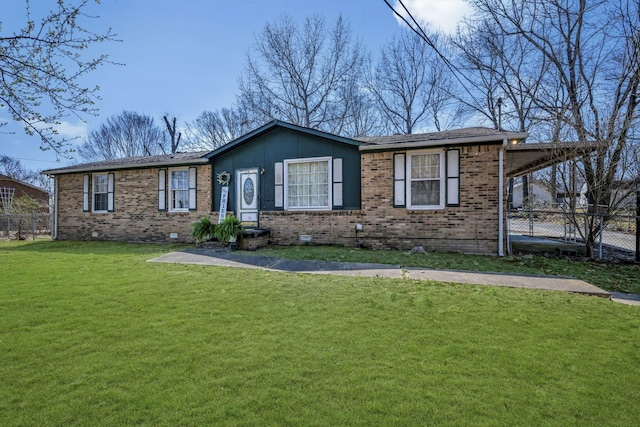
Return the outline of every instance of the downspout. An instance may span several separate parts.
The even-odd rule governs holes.
[[[498,184],[499,188],[499,210],[498,239],[498,256],[504,256],[504,152],[506,147],[508,143],[508,139],[503,139],[503,143],[499,150],[499,180]]]
[[[54,182],[54,197],[53,228],[52,239],[57,241],[58,227],[58,210],[59,200],[58,193],[59,195],[58,186],[58,179],[55,175],[53,176]]]

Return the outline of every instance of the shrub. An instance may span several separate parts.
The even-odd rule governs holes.
[[[209,220],[211,219],[207,216],[203,216],[199,221],[195,222],[191,225],[191,235],[196,239],[199,244],[206,240],[211,239],[214,234],[215,229],[216,225]]]
[[[242,232],[244,227],[238,218],[234,215],[227,215],[223,221],[215,226],[214,236],[220,243],[225,244],[229,243],[232,237],[237,238]]]

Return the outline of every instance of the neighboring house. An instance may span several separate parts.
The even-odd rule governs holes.
[[[529,201],[534,209],[538,209],[552,206],[554,204],[559,202],[553,198],[548,186],[543,183],[533,179],[533,182],[529,182]],[[513,185],[512,204],[513,208],[520,209],[524,207],[523,196],[523,183],[521,179]]]
[[[409,248],[420,245],[429,250],[502,254],[505,240],[506,178],[547,166],[554,161],[543,144],[515,144],[528,134],[473,128],[427,134],[351,139],[278,121],[273,121],[213,151],[132,158],[71,166],[42,172],[55,177],[55,237],[59,239],[92,239],[165,242],[170,241],[195,241],[189,236],[191,223],[207,214],[217,221],[223,196],[227,201],[227,210],[236,214],[247,227],[269,229],[272,243],[286,245],[307,242],[378,248]],[[228,196],[223,194],[223,183],[228,173],[230,177]]]
[[[24,182],[17,180],[5,175],[0,174],[0,212],[6,212],[12,204],[15,199],[24,196],[28,196],[37,201],[41,206],[40,212],[49,212],[49,206],[50,196],[48,192],[40,188]]]
[[[615,209],[620,212],[625,211],[636,211],[637,207],[638,193],[640,190],[640,178],[635,179],[619,180],[614,181],[612,188],[610,206],[615,206]],[[586,183],[581,186],[578,206],[586,209],[589,205],[587,195],[588,188]]]

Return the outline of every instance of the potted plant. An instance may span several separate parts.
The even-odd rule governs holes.
[[[215,228],[215,224],[211,222],[209,216],[203,216],[199,221],[192,223],[191,228],[191,236],[195,238],[200,246],[203,241],[211,239],[214,235]]]
[[[244,228],[242,224],[239,219],[234,215],[227,215],[222,222],[215,226],[214,235],[219,242],[223,244],[227,244],[230,242],[235,242],[238,236],[242,234]]]

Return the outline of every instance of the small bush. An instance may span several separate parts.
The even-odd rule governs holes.
[[[193,223],[191,227],[191,235],[196,239],[199,244],[206,240],[211,239],[214,235],[216,225],[209,220],[211,219],[207,216],[203,216],[199,221]]]
[[[237,238],[243,231],[243,226],[239,219],[234,215],[227,215],[223,221],[215,226],[214,236],[220,243],[225,244],[229,243],[232,237]]]

